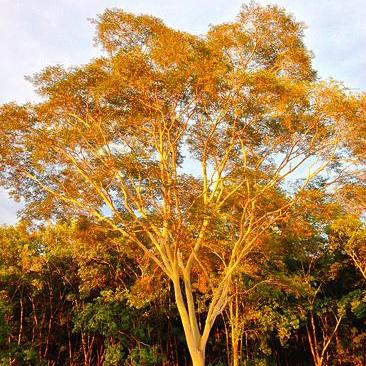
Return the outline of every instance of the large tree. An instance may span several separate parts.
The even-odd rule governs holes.
[[[136,247],[136,256],[144,255],[171,281],[193,366],[204,365],[206,344],[215,319],[224,309],[230,295],[232,281],[250,253],[265,241],[269,231],[279,230],[278,223],[286,218],[292,207],[301,207],[304,189],[317,177],[335,179],[329,171],[339,167],[338,160],[348,152],[342,140],[351,125],[363,120],[358,95],[351,94],[338,83],[319,81],[311,65],[311,55],[303,44],[303,27],[282,9],[274,6],[262,7],[252,4],[243,8],[235,21],[211,27],[206,35],[198,36],[171,29],[158,19],[148,16],[136,16],[120,10],[107,10],[96,19],[96,41],[104,49],[103,55],[85,65],[68,69],[58,66],[48,67],[30,79],[43,99],[39,103],[22,105],[8,104],[1,107],[0,163],[2,184],[26,203],[23,214],[38,219],[85,215],[120,235],[126,246]],[[198,319],[198,299],[208,308],[204,322]],[[301,178],[298,184],[291,186],[292,177]]]

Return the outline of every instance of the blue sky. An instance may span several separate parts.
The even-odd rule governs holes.
[[[233,20],[245,1],[239,0],[69,0],[1,0],[0,25],[0,103],[15,101],[22,102],[36,100],[31,85],[24,80],[24,75],[30,75],[51,64],[73,65],[86,62],[92,57],[98,55],[98,49],[93,47],[93,26],[86,20],[102,12],[105,8],[118,7],[130,12],[150,14],[161,18],[170,26],[197,34],[204,34],[209,25]],[[279,0],[275,1],[257,0],[261,4],[279,4],[295,15],[296,19],[305,22],[307,26],[305,42],[315,55],[314,66],[319,72],[319,76],[323,78],[332,77],[343,82],[349,87],[356,90],[366,90],[366,11],[365,0]],[[0,189],[0,223],[13,224],[16,220],[16,211],[20,206],[10,200],[4,191]]]

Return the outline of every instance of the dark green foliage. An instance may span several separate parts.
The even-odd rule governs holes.
[[[89,255],[82,243],[85,238],[81,225],[61,225],[31,232],[22,227],[2,229],[2,249],[0,263],[1,276],[0,327],[0,359],[2,364],[33,365],[105,365],[151,366],[156,365],[191,365],[177,311],[169,291],[162,291],[150,301],[141,303],[135,297],[144,295],[136,289],[146,285],[136,280],[131,272],[145,267],[128,259],[128,254],[111,247],[97,260],[88,262],[89,276],[85,276],[85,258]],[[261,265],[249,275],[244,273],[238,278],[240,318],[244,325],[241,345],[243,365],[313,365],[307,334],[313,318],[320,348],[323,334],[332,334],[337,316],[342,316],[342,321],[329,347],[330,360],[341,365],[361,364],[365,358],[366,326],[366,291],[365,284],[357,271],[341,252],[331,251],[324,241],[310,242],[318,238],[307,239],[309,255],[289,249],[287,240],[272,242],[272,250],[263,262],[260,255],[251,259],[252,266]],[[207,350],[207,365],[227,365],[231,352],[230,319],[223,316],[214,326]],[[65,245],[61,248],[54,244],[55,237],[62,237]],[[116,279],[116,272],[124,280],[123,287]],[[128,260],[131,266],[120,266]],[[284,255],[282,244],[288,247]],[[95,240],[108,240],[105,236]],[[153,275],[150,285],[156,280]],[[100,286],[102,276],[104,286]]]

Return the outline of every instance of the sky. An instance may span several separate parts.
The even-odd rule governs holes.
[[[20,103],[37,100],[32,87],[24,78],[25,75],[31,75],[46,66],[56,64],[68,66],[85,63],[100,52],[93,44],[94,29],[89,20],[107,8],[119,8],[138,14],[149,14],[161,18],[169,26],[196,34],[205,34],[210,24],[217,24],[233,20],[240,10],[242,4],[249,1],[241,0],[83,0],[0,0],[0,104],[12,101]],[[307,26],[305,33],[305,43],[314,55],[313,65],[321,78],[332,78],[344,82],[349,88],[359,91],[366,90],[366,0],[256,0],[261,4],[276,4],[286,8],[299,21],[304,22]],[[16,212],[21,206],[10,199],[5,191],[0,189],[0,224],[14,224],[17,219]]]

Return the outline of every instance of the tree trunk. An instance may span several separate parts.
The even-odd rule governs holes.
[[[193,366],[205,366],[205,352],[203,351],[198,351],[193,354],[194,353],[191,353],[192,363]]]
[[[190,305],[193,306],[192,302],[187,305],[184,300],[180,283],[179,275],[173,279],[174,293],[175,291],[175,298],[178,310],[183,327],[184,333],[188,348],[192,361],[193,366],[205,366],[205,354],[206,342],[202,340],[202,337],[199,331],[195,311],[187,309]],[[187,297],[188,296],[192,295],[186,293]]]
[[[233,342],[232,351],[232,358],[233,366],[239,366],[239,349],[237,341],[236,340],[234,344]]]

